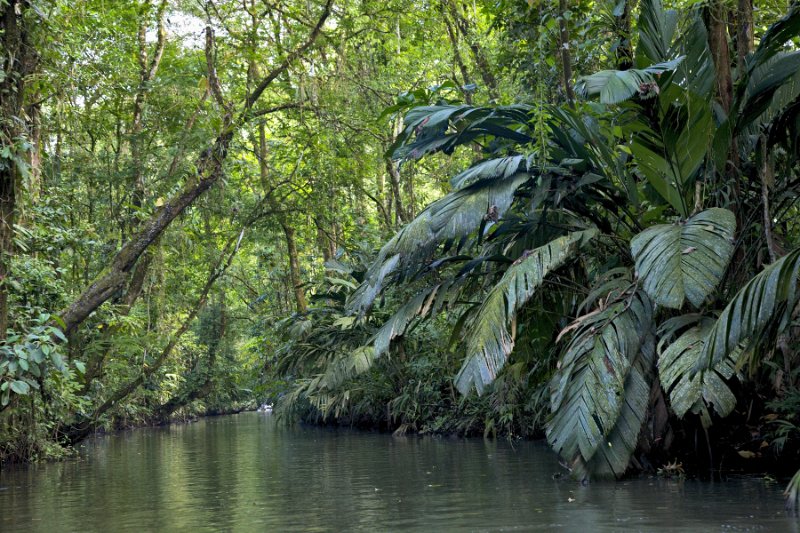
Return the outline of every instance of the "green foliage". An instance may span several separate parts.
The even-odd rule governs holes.
[[[38,316],[32,328],[23,334],[11,333],[0,347],[0,410],[5,409],[18,396],[28,396],[34,391],[40,389],[40,384],[52,368],[68,375],[67,367],[59,343],[66,340],[59,328],[50,324],[51,317],[46,314]],[[86,367],[79,361],[74,361],[73,364],[81,373]]]
[[[642,99],[647,99],[655,97],[659,91],[656,77],[668,71],[675,70],[684,58],[680,57],[670,61],[649,66],[643,69],[615,70],[606,70],[597,72],[588,76],[581,77],[576,84],[576,92],[580,95],[587,98],[599,95],[600,102],[604,104],[619,104],[637,95]]]
[[[800,248],[783,257],[770,265],[744,285],[730,301],[714,324],[709,334],[696,370],[700,370],[717,364],[732,353],[741,343],[764,341],[763,337],[769,333],[770,327],[782,330],[787,326],[797,302],[798,275],[800,275]]]
[[[694,372],[700,361],[710,328],[709,320],[701,319],[700,325],[693,326],[676,339],[672,338],[676,326],[683,326],[683,317],[662,323],[659,333],[659,375],[663,389],[669,395],[671,406],[677,416],[683,417],[689,412],[700,414],[705,424],[710,426],[711,420],[708,407],[713,406],[714,411],[721,417],[725,417],[732,412],[736,404],[736,398],[726,383],[734,376],[742,351],[736,350],[709,370],[701,373]],[[666,340],[670,342],[667,348],[663,350]]]

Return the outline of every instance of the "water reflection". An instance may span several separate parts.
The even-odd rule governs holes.
[[[305,427],[289,428],[277,425],[269,414],[249,413],[236,416],[207,419],[194,424],[134,431],[94,441],[86,446],[79,460],[0,472],[0,531],[120,531],[129,530],[288,531],[396,530],[547,531],[558,529],[569,531],[707,531],[726,530],[798,531],[796,521],[784,517],[779,487],[754,480],[714,483],[641,480],[585,486],[552,479],[560,469],[551,453],[541,444],[410,437],[394,438],[386,435]]]

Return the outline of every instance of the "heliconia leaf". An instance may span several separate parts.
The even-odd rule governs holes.
[[[686,331],[674,341],[668,334],[659,343],[658,348],[659,354],[658,365],[660,381],[664,390],[669,395],[671,408],[681,418],[691,411],[697,413],[711,405],[720,417],[724,417],[731,413],[736,404],[736,398],[726,383],[734,376],[738,357],[743,351],[736,350],[718,363],[713,368],[701,373],[694,372],[702,355],[706,339],[710,330],[710,324],[706,320]],[[671,341],[668,346],[664,347],[667,341]]]
[[[646,406],[638,395],[648,388],[646,377],[652,364],[652,304],[645,293],[637,291],[626,295],[606,307],[578,318],[580,324],[565,351],[558,369],[551,383],[551,410],[553,414],[546,427],[548,442],[570,465],[576,477],[586,478],[593,473],[597,475],[612,474],[618,476],[624,472],[641,428]],[[593,462],[600,449],[604,449],[597,461]]]
[[[741,343],[758,336],[771,324],[777,322],[779,331],[787,326],[797,301],[797,287],[800,270],[800,247],[768,266],[763,271],[752,278],[730,301],[712,327],[695,370],[702,371],[712,367],[731,354]]]
[[[514,347],[514,340],[507,328],[517,311],[530,299],[549,273],[560,267],[575,255],[580,246],[596,235],[596,230],[587,230],[567,235],[526,253],[507,269],[501,280],[493,286],[469,325],[465,339],[467,356],[455,380],[458,389],[466,395],[474,386],[479,393],[496,378]]]
[[[736,225],[734,214],[726,209],[713,208],[692,216],[684,223],[653,226],[635,236],[631,242],[631,250],[635,260],[638,277],[642,280],[644,289],[654,302],[665,307],[680,309],[687,299],[696,307],[700,306],[715,289],[725,272],[733,251],[733,237]]]

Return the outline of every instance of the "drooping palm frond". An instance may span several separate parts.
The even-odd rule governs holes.
[[[581,247],[596,235],[596,229],[568,234],[525,254],[507,269],[501,280],[492,287],[470,324],[465,339],[467,356],[455,380],[456,385],[462,394],[467,394],[474,386],[479,393],[496,378],[514,347],[514,340],[507,328],[519,308],[525,304],[542,284],[546,276],[572,258]]]
[[[655,64],[642,69],[616,70],[603,70],[590,75],[579,78],[576,84],[576,92],[581,96],[587,98],[599,95],[600,102],[604,104],[617,104],[629,99],[638,93],[641,97],[647,97],[655,94],[656,77],[668,71],[675,70],[683,59],[683,56],[669,61]]]
[[[774,55],[762,64],[755,65],[753,70],[747,81],[743,94],[740,94],[736,104],[737,111],[734,132],[740,132],[755,133],[761,127],[768,124],[778,116],[791,104],[797,100],[800,95],[800,52],[788,52]]]
[[[770,324],[776,323],[779,330],[783,329],[789,323],[793,309],[797,303],[798,274],[800,274],[800,247],[770,265],[750,280],[732,299],[718,318],[710,332],[695,370],[703,371],[716,365],[735,350],[738,345],[761,335]]]
[[[418,319],[422,319],[432,313],[436,313],[444,303],[444,299],[449,289],[455,284],[449,280],[424,289],[398,309],[383,325],[373,337],[374,357],[379,357],[389,350],[392,340],[405,334],[410,324]]]
[[[794,4],[789,9],[788,13],[778,21],[770,26],[761,38],[759,45],[753,54],[747,60],[747,68],[750,73],[760,65],[766,62],[773,56],[783,50],[786,44],[793,39],[800,35],[800,6]]]
[[[694,215],[682,223],[651,226],[631,239],[631,250],[636,263],[637,274],[643,283],[643,288],[656,304],[679,310],[686,299],[696,307],[700,306],[714,290],[724,274],[733,252],[733,238],[736,227],[735,215],[727,209],[713,208]]]
[[[350,310],[363,314],[369,309],[382,288],[384,279],[398,267],[405,268],[429,256],[438,245],[446,241],[457,240],[475,231],[487,217],[502,217],[511,204],[516,190],[531,177],[529,173],[519,172],[510,176],[481,180],[447,195],[430,205],[400,231],[381,249],[375,262],[368,271],[362,284],[354,293],[348,304]]]
[[[344,383],[369,370],[375,358],[374,353],[374,348],[371,346],[363,346],[346,353],[342,354],[326,365],[325,371],[321,376],[316,388],[332,391],[336,389]]]
[[[577,319],[577,329],[565,352],[551,384],[551,410],[554,414],[548,423],[546,430],[548,442],[569,464],[576,477],[587,478],[591,473],[621,475],[627,466],[630,455],[633,451],[645,414],[646,400],[642,401],[642,392],[648,389],[646,378],[652,359],[652,305],[646,293],[635,291],[601,309],[596,310]],[[592,461],[599,452],[598,463]]]
[[[451,184],[454,190],[462,189],[484,179],[504,179],[509,178],[518,172],[527,170],[527,164],[523,169],[519,168],[528,162],[526,156],[520,155],[514,155],[512,156],[495,158],[478,162],[466,170],[458,174],[451,179]]]
[[[664,9],[661,0],[643,0],[638,22],[639,40],[637,51],[640,57],[637,63],[658,63],[668,61],[674,57],[671,52],[671,47],[678,25],[678,11]]]
[[[490,136],[523,145],[533,140],[526,132],[531,106],[521,105],[490,107],[475,107],[464,105],[437,105],[413,108],[406,116],[404,122],[405,127],[390,149],[395,159],[418,159],[428,154],[440,151],[450,155],[457,146],[468,144],[482,137]]]
[[[686,326],[683,317],[678,317],[667,321],[660,326],[658,334],[661,338],[658,344],[658,367],[660,380],[664,390],[669,395],[671,408],[681,419],[690,411],[701,416],[704,425],[710,424],[709,405],[723,418],[735,409],[736,398],[726,383],[734,376],[741,350],[734,350],[712,368],[702,373],[696,373],[695,370],[702,355],[704,345],[711,327],[710,321],[704,317],[700,317],[700,322],[675,339],[671,333]]]
[[[785,111],[796,113],[795,105],[800,95],[800,78],[798,78],[797,51],[786,51],[786,44],[800,35],[800,7],[792,6],[786,16],[768,28],[755,51],[746,59],[746,67],[740,75],[742,81],[738,83],[728,120],[719,127],[715,144],[721,146],[723,154],[733,135],[743,133],[756,133],[760,127],[769,127],[770,122],[777,121]],[[725,161],[717,161],[718,168]],[[747,142],[746,136],[740,136]]]
[[[618,418],[610,433],[606,436],[604,445],[599,446],[591,460],[584,466],[582,461],[573,464],[573,475],[579,479],[587,479],[590,475],[600,478],[622,477],[628,467],[631,456],[637,447],[638,439],[646,414],[649,397],[654,351],[654,342],[652,333],[646,333],[643,339],[639,355],[635,360],[625,381],[622,407]]]

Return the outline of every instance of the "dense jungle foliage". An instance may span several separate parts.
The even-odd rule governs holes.
[[[620,477],[630,472],[691,473],[769,472],[787,478],[800,467],[800,164],[800,8],[786,2],[741,0],[551,0],[390,0],[386,1],[182,0],[0,0],[0,419],[0,462],[57,457],[95,431],[274,404],[284,418],[411,432],[546,438],[574,478]],[[800,472],[786,488],[790,506],[800,503]]]

